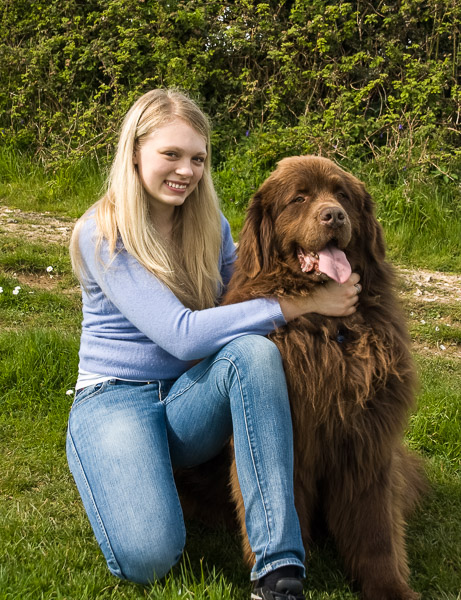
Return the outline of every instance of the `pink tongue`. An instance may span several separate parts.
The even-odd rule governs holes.
[[[352,272],[351,267],[343,251],[339,250],[335,245],[329,243],[323,250],[319,251],[319,271],[325,274],[339,283],[345,283],[349,278]]]

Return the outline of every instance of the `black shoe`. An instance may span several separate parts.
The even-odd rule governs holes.
[[[257,587],[254,589],[251,595],[251,600],[305,600],[305,597],[303,593],[303,585],[301,579],[286,577],[278,580],[275,586],[275,590],[271,590],[267,586]]]

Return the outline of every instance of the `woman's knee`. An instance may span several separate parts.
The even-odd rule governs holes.
[[[243,356],[254,364],[263,363],[269,364],[277,366],[281,366],[281,355],[276,345],[265,336],[251,334],[253,335],[245,335],[237,338],[228,344],[225,348],[241,356]]]
[[[134,543],[123,547],[119,549],[116,556],[118,566],[114,569],[109,560],[108,565],[112,573],[124,579],[142,584],[149,584],[164,577],[181,558],[183,551],[185,539],[181,536],[175,536],[172,533],[163,543],[159,540],[148,540],[143,543]]]

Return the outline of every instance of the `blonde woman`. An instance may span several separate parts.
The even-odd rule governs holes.
[[[311,311],[338,317],[355,311],[357,274],[344,286],[330,285],[306,300],[255,299],[237,305],[219,306],[219,300],[231,275],[235,249],[227,222],[220,212],[210,173],[210,135],[208,121],[194,102],[179,92],[155,89],[138,99],[125,117],[105,194],[76,224],[71,243],[72,264],[82,284],[83,318],[76,396],[69,417],[67,452],[69,464],[97,539],[111,572],[119,577],[146,584],[164,576],[181,557],[185,541],[183,516],[173,478],[173,468],[197,465],[217,455],[233,433],[238,473],[246,508],[248,534],[256,559],[252,574],[254,599],[301,598],[304,554],[293,498],[291,421],[285,379],[278,349],[264,336],[299,315]]]

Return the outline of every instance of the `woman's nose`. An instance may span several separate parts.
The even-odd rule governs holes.
[[[177,165],[175,171],[178,175],[187,176],[191,176],[193,175],[193,171],[192,166],[189,161],[184,161]]]

